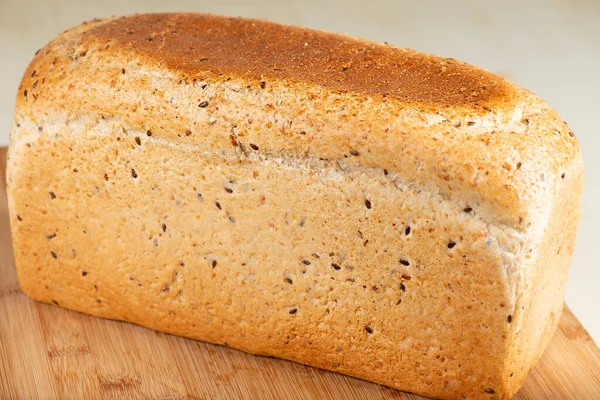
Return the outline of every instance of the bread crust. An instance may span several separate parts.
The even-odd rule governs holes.
[[[313,137],[309,126],[296,125],[281,132],[269,132],[274,149],[300,154],[310,152],[320,158],[336,158],[352,149],[364,154],[359,163],[389,169],[404,169],[407,176],[425,185],[434,184],[445,196],[458,191],[466,204],[478,204],[480,214],[491,221],[519,229],[531,222],[530,210],[542,207],[534,202],[545,197],[540,192],[547,185],[546,174],[554,180],[565,172],[570,161],[579,157],[579,145],[571,130],[545,103],[532,94],[485,70],[434,56],[343,36],[260,21],[199,14],[144,14],[126,17],[93,21],[67,31],[40,51],[26,71],[17,96],[17,108],[61,109],[75,118],[80,112],[108,116],[117,110],[127,118],[138,118],[132,124],[144,123],[155,135],[190,143],[196,142],[198,138],[182,135],[193,127],[184,114],[167,130],[152,116],[158,111],[174,116],[184,109],[189,112],[206,100],[199,86],[235,81],[234,90],[266,88],[263,93],[279,92],[282,96],[267,105],[276,114],[279,102],[288,101],[298,114],[312,113],[316,119],[326,112],[312,108],[325,105],[329,114],[343,112],[346,119],[353,117],[367,138],[342,138],[339,131]],[[188,102],[171,107],[165,104],[139,109],[139,96],[156,96],[161,88],[148,86],[156,83],[155,71],[160,71],[161,78],[187,89]],[[337,58],[336,49],[347,49],[354,62],[354,72],[365,68],[374,71],[344,80],[337,75],[346,63],[345,58]],[[259,32],[267,32],[274,38],[271,53],[262,50],[265,38]],[[296,36],[312,38],[314,46],[298,46],[294,45]],[[233,46],[247,29],[252,32],[241,46]],[[330,61],[304,65],[302,61],[320,57]],[[371,49],[372,54],[350,51],[362,47]],[[141,69],[146,76],[127,75]],[[247,57],[235,51],[248,51]],[[301,137],[300,132],[307,132],[308,138]],[[303,98],[295,98],[295,93],[302,93]],[[487,87],[477,92],[478,85]]]
[[[96,20],[68,30],[39,51],[25,73],[18,94],[7,173],[15,256],[22,289],[34,298],[95,315],[135,322],[152,328],[335,370],[402,389],[437,397],[507,398],[516,392],[542,352],[557,324],[574,243],[582,193],[583,171],[578,142],[566,124],[538,97],[485,70],[452,60],[339,35],[254,20],[198,14],[153,14]],[[262,291],[248,283],[247,292],[234,284],[251,276],[261,282]],[[220,227],[228,235],[205,234],[198,226]],[[345,343],[335,326],[353,326]],[[176,287],[189,294],[182,300],[172,296]],[[248,200],[230,195],[241,188],[247,191]],[[253,253],[262,262],[255,265],[246,258]],[[307,260],[313,271],[301,273]],[[344,299],[341,313],[332,311]],[[315,282],[302,283],[307,273]],[[271,307],[283,313],[269,316]],[[211,270],[217,256],[219,269]],[[398,320],[413,322],[398,327]]]
[[[331,33],[284,25],[262,20],[225,17],[203,14],[147,14],[115,19],[99,25],[82,34],[82,41],[112,43],[128,51],[132,51],[144,59],[144,63],[161,64],[188,80],[205,79],[207,75],[240,77],[256,82],[257,78],[267,81],[280,80],[296,82],[325,87],[334,91],[390,97],[405,102],[437,107],[459,105],[481,110],[486,107],[495,107],[512,95],[511,86],[505,79],[456,60],[428,55],[414,51]]]

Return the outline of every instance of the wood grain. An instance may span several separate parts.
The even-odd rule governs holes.
[[[222,399],[245,398],[280,399],[424,399],[419,396],[401,392],[346,376],[282,360],[251,355],[235,350],[156,332],[127,323],[99,319],[32,301],[19,290],[13,260],[4,182],[6,149],[0,149],[0,399]],[[531,374],[515,399],[600,399],[600,350],[566,306],[558,330],[545,354]]]

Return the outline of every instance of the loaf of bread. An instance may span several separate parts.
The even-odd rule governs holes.
[[[256,20],[197,14],[153,14],[95,20],[66,31],[36,53],[21,82],[11,136],[7,177],[14,251],[21,289],[34,299],[101,317],[133,322],[152,329],[315,366],[427,396],[451,399],[506,399],[515,394],[543,352],[559,321],[580,212],[584,170],[576,136],[551,108],[535,95],[489,72],[458,61],[344,36]]]

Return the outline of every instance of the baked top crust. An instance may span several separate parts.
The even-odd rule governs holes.
[[[514,90],[505,79],[463,62],[332,33],[291,26],[260,20],[225,17],[207,14],[143,14],[118,18],[92,28],[82,35],[90,41],[115,42],[149,60],[162,63],[168,68],[184,74],[191,78],[204,78],[206,74],[241,76],[249,80],[260,77],[310,83],[345,92],[387,96],[404,101],[447,106],[459,105],[477,108],[494,106],[499,102],[509,100]]]

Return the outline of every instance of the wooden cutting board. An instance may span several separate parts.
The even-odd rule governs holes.
[[[286,361],[250,355],[239,351],[156,332],[130,324],[91,317],[33,301],[21,292],[17,282],[10,241],[9,222],[4,182],[6,149],[0,149],[0,399],[236,399],[424,399],[418,395],[404,393],[357,379]],[[520,399],[600,399],[600,350],[566,306],[558,330],[545,354],[515,398]]]

